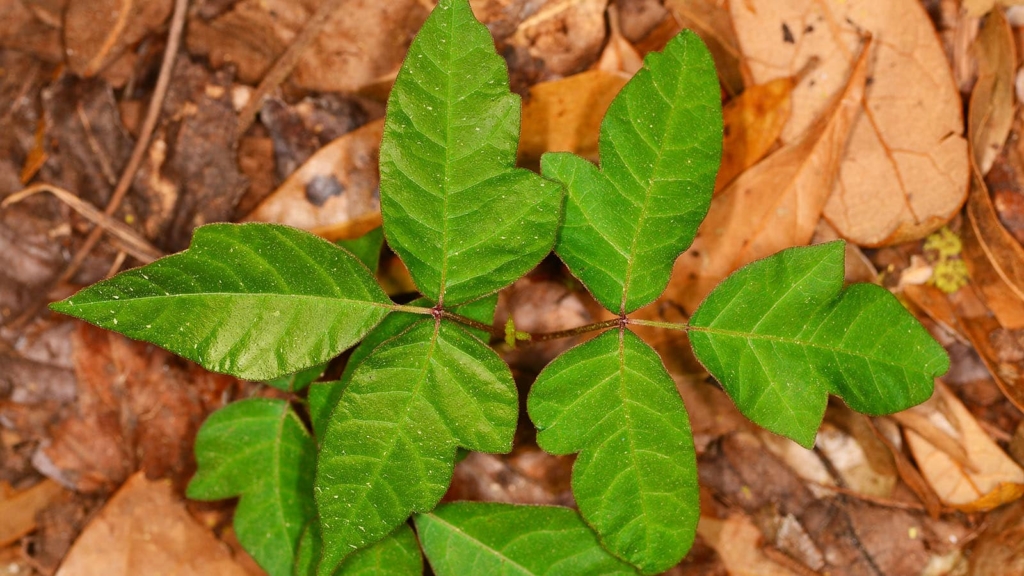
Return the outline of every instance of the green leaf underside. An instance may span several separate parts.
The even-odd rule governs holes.
[[[421,576],[423,572],[423,561],[419,543],[409,524],[403,524],[382,540],[368,547],[357,551],[345,558],[340,565],[332,572],[332,576]],[[317,562],[322,550],[322,544],[317,527],[311,523],[303,533],[296,561],[294,576],[314,576]]]
[[[316,499],[326,544],[319,574],[353,551],[379,540],[414,512],[432,510],[449,486],[457,446],[484,452],[509,452],[518,415],[517,392],[509,367],[490,348],[457,325],[427,317],[376,348],[359,364],[327,425],[320,452],[316,480]]]
[[[311,387],[308,398],[314,432],[317,438],[322,438],[331,413],[339,401],[355,370],[372,351],[385,341],[396,336],[413,324],[424,319],[422,315],[398,312],[390,315],[368,334],[352,353],[339,380],[331,382],[317,383]],[[497,303],[497,294],[454,308],[454,312],[486,324],[492,324]],[[409,302],[410,306],[429,307],[433,304],[423,298]],[[462,327],[482,340],[490,336],[477,329]]]
[[[189,499],[216,500],[241,496],[234,518],[234,527],[240,543],[271,576],[287,576],[292,574],[295,552],[305,524],[316,515],[313,497],[313,473],[315,465],[315,445],[302,423],[286,401],[269,399],[250,399],[231,404],[217,411],[206,420],[197,436],[195,448],[198,469],[187,490]]]
[[[948,371],[949,360],[944,350],[888,290],[869,284],[855,284],[844,289],[844,243],[838,241],[809,247],[792,248],[745,266],[725,280],[708,296],[690,319],[690,340],[697,357],[726,390],[743,414],[759,425],[810,448],[823,417],[829,392],[839,396],[854,410],[873,415],[888,414],[908,408],[930,398],[935,378]]]
[[[191,360],[208,369],[258,381],[273,379],[327,361],[359,340],[386,316],[392,304],[365,266],[345,250],[305,232],[280,225],[262,224],[215,224],[197,228],[190,249],[93,285],[65,300],[51,305],[53,310],[79,318],[134,339],[150,342]]]
[[[372,272],[376,272],[378,268],[381,252],[383,246],[384,236],[382,227],[377,227],[354,239],[337,241],[337,245],[347,250],[358,259]]]
[[[543,174],[567,185],[565,216],[554,251],[605,308],[625,315],[655,300],[666,288],[675,259],[692,243],[699,225],[707,213],[721,156],[722,122],[719,87],[712,58],[698,36],[686,30],[670,41],[662,53],[649,53],[642,68],[615,98],[602,122],[599,145],[601,169],[570,153],[547,153],[541,160]]]
[[[300,371],[284,376],[267,381],[266,384],[273,387],[286,392],[297,392],[302,390],[309,386],[313,381],[322,376],[327,367],[327,363],[321,363]]]
[[[539,375],[529,395],[529,415],[538,428],[538,445],[552,454],[580,453],[573,470],[572,488],[582,516],[597,533],[605,549],[639,567],[645,573],[658,573],[676,564],[692,546],[699,514],[699,500],[695,452],[687,414],[673,381],[655,351],[628,330],[612,330],[565,352]]]
[[[431,513],[415,516],[415,522],[422,545],[435,574],[439,576],[457,576],[473,574],[496,576],[530,576],[534,575],[569,576],[624,574],[635,574],[635,570],[609,554],[599,545],[593,533],[572,509],[549,506],[523,506],[507,504],[466,502],[442,505]]]
[[[493,40],[486,27],[476,21],[466,0],[441,0],[415,39],[391,91],[380,154],[381,208],[388,242],[405,263],[422,294],[449,307],[499,290],[532,269],[552,248],[560,214],[562,187],[529,171],[515,168],[520,124],[520,99],[510,92],[506,63],[495,53]]]

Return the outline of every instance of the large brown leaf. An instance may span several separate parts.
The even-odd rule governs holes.
[[[973,48],[978,65],[978,79],[971,94],[968,119],[968,136],[974,160],[981,173],[987,174],[1000,152],[1013,124],[1015,99],[1014,90],[1017,62],[1014,36],[1009,24],[1001,10],[995,10],[985,21]]]
[[[871,33],[876,39],[869,70],[870,81],[863,105],[864,113],[854,126],[840,174],[823,214],[842,236],[860,245],[877,246],[921,237],[940,227],[958,211],[967,194],[968,160],[960,102],[947,61],[928,16],[917,0],[744,0],[730,3],[739,43],[754,81],[760,83],[795,74],[815,57],[821,62],[793,92],[793,115],[782,136],[784,142],[798,141],[850,74],[861,37]]]

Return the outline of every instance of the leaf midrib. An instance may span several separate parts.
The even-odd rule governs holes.
[[[630,400],[626,384],[625,340],[626,336],[625,330],[620,330],[618,337],[619,367],[619,396],[622,403],[622,409],[629,441],[629,457],[637,477],[639,495],[643,518],[649,518],[646,491],[642,481],[642,469],[636,455],[637,451],[633,427],[631,426],[629,410],[627,405]],[[644,522],[643,536],[644,542],[644,556],[650,550],[650,531],[648,525]]]
[[[115,304],[120,305],[151,300],[174,299],[182,299],[212,297],[251,298],[264,297],[285,297],[291,299],[364,304],[370,306],[391,310],[395,310],[395,305],[391,303],[383,303],[378,301],[326,296],[295,294],[270,292],[271,293],[233,292],[203,292],[199,293],[175,294],[123,298],[117,299],[95,300],[79,304],[73,304],[73,297],[67,301],[70,308],[83,308],[94,306]]]
[[[482,548],[493,553],[493,555],[501,559],[507,566],[510,565],[520,569],[523,573],[534,576],[537,576],[537,573],[520,564],[500,551],[488,545],[476,537],[466,532],[459,527],[446,521],[435,514],[431,513],[425,515],[438,523],[443,525],[466,539],[476,543]]]
[[[750,340],[763,340],[808,347],[828,351],[835,354],[840,353],[862,358],[866,360],[900,368],[905,371],[910,370],[903,365],[874,356],[870,356],[853,350],[829,346],[813,342],[779,336],[707,327],[691,326],[687,330],[694,332],[701,332],[710,334],[740,338]]]

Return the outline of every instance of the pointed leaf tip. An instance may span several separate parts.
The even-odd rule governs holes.
[[[440,2],[413,42],[391,92],[380,153],[381,207],[388,242],[407,266],[419,290],[430,299],[450,307],[497,291],[532,269],[551,250],[560,217],[562,186],[527,170],[515,168],[521,116],[519,97],[510,92],[506,62],[495,52],[493,39],[485,26],[476,20],[466,0]]]
[[[138,340],[151,342],[212,370],[255,381],[270,380],[329,360],[359,340],[387,315],[392,304],[367,268],[347,251],[301,230],[273,224],[214,224],[197,228],[189,249],[96,284],[63,301],[52,304],[50,308]]]
[[[603,306],[614,312],[629,313],[657,299],[667,285],[675,259],[692,243],[698,227],[708,209],[721,156],[722,122],[719,87],[711,55],[696,34],[685,31],[670,41],[663,52],[648,55],[642,68],[613,101],[601,125],[600,148],[601,169],[574,154],[550,153],[542,157],[542,174],[566,184],[567,192],[565,218],[554,250]]]

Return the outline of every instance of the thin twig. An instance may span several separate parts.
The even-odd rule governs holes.
[[[172,15],[167,42],[156,85],[147,110],[147,114],[129,160],[104,211],[105,215],[112,216],[127,193],[144,157],[158,120],[169,85],[176,57],[180,47],[187,15],[188,0],[175,0],[174,11]],[[71,279],[98,242],[103,233],[103,229],[98,227],[93,229],[67,267],[58,277],[47,283],[45,289],[40,291],[41,296],[9,324],[15,331],[36,315],[45,303],[49,293],[54,287]]]
[[[303,53],[310,44],[319,36],[325,25],[338,10],[345,0],[326,0],[303,27],[299,34],[267,72],[239,115],[236,130],[236,140],[240,139],[252,124],[265,96],[283,82],[291,73],[297,65]]]

